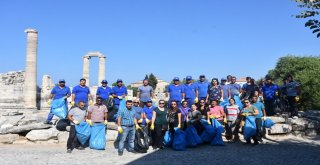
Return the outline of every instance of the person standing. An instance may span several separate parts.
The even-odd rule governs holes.
[[[76,134],[75,125],[77,125],[86,120],[86,113],[85,104],[87,104],[83,101],[79,101],[77,107],[74,107],[69,111],[68,118],[71,123],[70,132],[69,130],[69,135],[67,143],[67,153],[71,153],[74,148],[76,148],[80,150],[83,150],[84,148],[85,147],[81,146],[77,138]]]
[[[152,103],[153,103],[152,100],[147,100],[146,106],[143,108],[143,112],[145,116],[144,117],[148,125],[150,122],[151,122],[153,113],[153,109],[155,108]]]
[[[144,80],[143,81],[143,85],[138,88],[137,97],[138,99],[139,97],[140,103],[140,107],[142,107],[142,108],[146,105],[148,100],[151,100],[155,98],[153,89],[149,84],[148,80],[146,79]]]
[[[227,122],[228,123],[225,123],[226,134],[225,135],[226,139],[231,141],[233,140],[233,136],[234,136],[236,140],[238,137],[238,132],[235,132],[236,122],[237,119],[240,112],[239,106],[235,104],[235,100],[232,98],[230,98],[229,101],[229,105],[225,106],[225,115]]]
[[[127,89],[123,84],[123,83],[122,79],[117,79],[116,83],[117,85],[112,88],[112,95],[114,99],[113,98],[114,103],[112,112],[108,114],[111,115],[113,118],[114,114],[117,114],[119,109],[120,101],[126,97],[128,93],[127,90]]]
[[[175,132],[174,128],[176,127],[181,128],[181,113],[178,107],[178,105],[176,101],[172,101],[171,104],[171,105],[168,110],[168,117],[169,131],[170,131],[173,136],[174,134],[174,130]]]
[[[145,114],[144,114],[143,110],[139,105],[139,100],[137,99],[133,101],[133,107],[131,107],[135,110],[136,114],[136,119],[138,122],[138,123],[142,125]]]
[[[188,103],[186,100],[182,102],[182,107],[179,108],[181,113],[181,121],[182,119],[181,124],[181,128],[183,131],[186,127],[187,122],[186,124],[188,114],[191,109],[188,107]]]
[[[206,100],[208,91],[210,85],[209,82],[206,81],[205,75],[200,75],[199,78],[199,80],[196,85],[197,86],[196,99],[197,100]]]
[[[288,102],[289,106],[289,111],[291,114],[291,116],[297,116],[298,114],[297,110],[296,109],[296,104],[299,100],[299,96],[297,96],[301,93],[300,84],[298,82],[293,80],[293,76],[290,74],[289,73],[286,77],[287,79],[287,83],[285,84],[287,97]]]
[[[231,78],[231,83],[227,85],[229,85],[230,92],[231,94],[231,98],[234,98],[234,96],[239,96],[241,92],[242,92],[241,87],[240,85],[236,83],[236,78],[237,77],[233,76]]]
[[[152,119],[152,123],[150,129],[153,130],[155,135],[153,140],[154,142],[152,147],[154,148],[152,149],[158,149],[156,148],[163,149],[164,147],[164,142],[163,144],[164,136],[164,135],[168,127],[167,118],[167,114],[168,110],[169,109],[165,108],[165,101],[163,100],[159,100],[158,108],[157,106],[153,111]]]
[[[249,100],[247,99],[244,100],[245,105],[244,109],[241,112],[242,116],[246,117],[249,116],[255,116],[259,114],[259,113],[256,107],[252,106]],[[254,141],[254,145],[255,145],[259,144],[256,134],[254,135],[253,136],[246,139],[244,140],[246,140],[246,144],[251,144],[251,137]],[[245,127],[244,129],[246,129]]]
[[[226,84],[227,80],[224,78],[222,78],[221,81],[221,85],[220,85],[223,91],[223,100],[225,101],[229,99],[231,97],[230,88],[228,84]]]
[[[91,93],[90,95],[90,91],[89,87],[86,86],[86,80],[82,78],[81,80],[80,78],[80,84],[74,87],[72,91],[72,99],[71,106],[78,105],[79,102],[82,101],[85,103],[85,109],[87,109],[89,105],[91,105],[93,104],[92,97]],[[89,101],[89,104],[88,103]]]
[[[179,108],[181,106],[181,102],[184,97],[184,89],[182,85],[180,85],[180,81],[178,77],[174,77],[173,82],[173,84],[170,84],[167,88],[166,93],[166,97],[168,97],[169,95],[169,106],[171,106],[170,103],[175,100],[178,105]]]
[[[52,99],[55,100],[63,98],[65,98],[65,103],[66,109],[68,109],[68,105],[67,98],[71,96],[71,92],[69,87],[65,85],[65,81],[64,79],[60,79],[59,81],[59,85],[55,86],[51,91],[51,93],[49,97],[48,104],[48,105],[52,105],[51,104]],[[51,121],[54,115],[52,112],[52,108],[51,108],[49,113],[47,117],[47,120],[43,123],[48,124],[52,124],[52,122]]]
[[[121,135],[122,133],[121,138],[119,144],[118,151],[118,155],[121,156],[123,155],[124,148],[124,144],[127,139],[128,139],[128,151],[134,153],[135,153],[134,146],[135,133],[136,129],[141,129],[138,124],[136,118],[135,119],[136,114],[135,110],[132,107],[132,102],[131,100],[127,100],[126,103],[126,108],[124,109],[120,109],[118,115],[118,122],[117,120],[118,127],[118,131]]]
[[[278,93],[279,89],[278,85],[274,84],[273,83],[271,77],[267,76],[266,79],[266,83],[262,88],[262,93],[264,100],[264,102],[266,110],[266,114],[267,116],[271,116],[275,115],[274,108],[274,103]]]
[[[98,88],[96,94],[97,97],[101,97],[103,102],[107,100],[112,93],[112,89],[108,86],[106,85],[108,84],[107,80],[102,80],[101,84],[103,84],[99,87]]]
[[[203,133],[204,127],[201,123],[200,121],[202,118],[201,112],[198,109],[197,111],[197,106],[194,104],[191,105],[191,110],[188,112],[187,121],[189,123],[194,126],[194,127],[197,131],[198,135],[201,135],[202,131]]]
[[[198,109],[200,112],[202,116],[202,119],[207,120],[207,119],[208,115],[207,117],[208,107],[206,107],[205,100],[199,100],[198,105]]]
[[[89,124],[91,126],[96,123],[103,123],[105,125],[109,124],[108,123],[108,110],[106,106],[102,104],[103,100],[101,97],[97,97],[96,99],[96,103],[92,106],[89,106],[87,117],[87,121]]]
[[[218,123],[219,122],[222,126],[224,122],[225,112],[224,114],[224,109],[220,106],[218,104],[218,100],[212,100],[211,103],[211,105],[207,113],[207,120],[210,125],[211,123],[210,119],[213,118],[217,119]]]
[[[224,92],[220,85],[219,86],[219,82],[217,78],[213,78],[211,82],[211,85],[209,87],[208,93],[207,95],[206,102],[210,102],[210,104],[212,100],[218,100],[223,101]]]
[[[266,119],[266,113],[265,109],[264,104],[258,101],[258,97],[257,96],[253,96],[252,101],[253,99],[253,103],[252,106],[256,107],[258,111],[258,114],[254,117],[256,118],[255,121],[257,129],[257,140],[261,142],[263,141],[262,138],[264,133],[263,132],[262,124],[262,120],[265,121]]]
[[[186,83],[184,85],[185,100],[187,101],[189,107],[191,107],[192,104],[194,104],[194,102],[198,102],[198,99],[196,99],[196,95],[197,87],[194,83],[193,85],[193,81],[191,76],[187,76],[186,79]]]

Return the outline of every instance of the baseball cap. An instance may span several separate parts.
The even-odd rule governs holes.
[[[147,100],[147,103],[152,103],[152,100],[148,99],[150,100]]]
[[[173,80],[174,81],[180,81],[178,77],[174,77]]]
[[[101,84],[102,83],[104,83],[108,84],[107,80],[102,80]]]
[[[63,79],[59,79],[59,83],[65,83],[65,80]]]
[[[117,84],[119,82],[123,82],[122,79],[117,79]]]
[[[192,80],[192,77],[191,76],[187,76],[186,79],[187,80]]]
[[[202,78],[205,78],[205,75],[201,75],[198,77]]]
[[[221,78],[221,81],[227,81],[227,79],[223,78]]]

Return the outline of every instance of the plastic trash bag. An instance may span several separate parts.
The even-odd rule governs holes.
[[[186,135],[186,139],[187,147],[196,147],[197,145],[202,143],[203,142],[201,138],[197,133],[196,128],[195,130],[194,126],[191,125],[187,127],[185,131]]]
[[[164,141],[163,142],[165,146],[171,146],[172,145],[173,137],[172,133],[170,131],[166,131],[164,137]]]
[[[219,105],[223,108],[229,104],[229,100],[227,99],[223,100],[225,101],[220,102],[220,104]]]
[[[172,147],[173,149],[178,151],[182,151],[186,149],[186,133],[180,129],[178,128],[175,129],[175,130],[173,142]]]
[[[83,145],[88,141],[90,137],[91,131],[90,125],[86,122],[81,122],[80,124],[75,126],[76,131],[76,135],[79,142]]]
[[[51,105],[52,113],[62,119],[66,118],[67,114],[68,114],[68,110],[66,104],[66,102],[64,98],[59,98],[61,99],[56,99],[52,101]]]
[[[224,144],[222,137],[222,133],[225,131],[223,127],[217,120],[218,119],[213,119],[212,121],[212,125],[215,131],[216,132],[212,138],[211,143],[209,144],[213,145],[218,146],[223,146]]]
[[[91,134],[90,141],[89,145],[91,149],[102,150],[106,149],[105,148],[106,142],[106,136],[105,125],[102,123],[98,123],[100,124],[94,124],[91,128]]]
[[[269,118],[268,118],[264,121],[262,121],[262,127],[269,128],[270,128],[276,123],[274,122]]]
[[[240,110],[241,109],[243,108],[243,105],[239,96],[234,96],[234,99],[237,106],[238,104]]]
[[[255,117],[253,116],[246,116],[245,122],[244,129],[243,133],[244,137],[246,140],[250,138],[256,134],[256,128]]]
[[[213,127],[217,133],[222,133],[226,130],[224,128],[217,119],[212,119],[212,123],[211,121]]]

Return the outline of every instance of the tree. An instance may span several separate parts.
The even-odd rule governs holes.
[[[153,89],[154,90],[155,90],[158,83],[158,81],[156,77],[151,73],[149,76],[149,80],[148,78],[149,82],[149,84]]]
[[[147,73],[144,79],[144,80],[148,80],[149,79],[149,75],[148,77]]]
[[[287,55],[289,56],[282,57],[277,61],[276,67],[268,72],[269,76],[274,79],[276,84],[282,85],[282,79],[288,74],[293,75],[294,79],[301,84],[300,107],[301,110],[320,109],[320,80],[318,77],[320,74],[320,56],[296,57],[298,56]]]
[[[133,87],[130,85],[128,85],[127,88],[128,89],[133,91],[133,96],[136,96],[138,91],[138,88],[137,87]]]
[[[298,7],[305,9],[300,14],[296,15],[296,18],[303,18],[303,19],[312,17],[315,19],[310,19],[305,23],[305,27],[309,27],[312,31],[312,33],[316,34],[316,35],[319,39],[320,35],[320,24],[319,17],[317,20],[317,16],[319,16],[320,6],[320,0],[294,0],[298,3]]]

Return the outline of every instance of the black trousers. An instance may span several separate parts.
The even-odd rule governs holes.
[[[264,133],[263,132],[262,123],[262,119],[260,118],[256,118],[255,120],[257,131],[256,129],[256,134],[257,140],[262,140],[263,135]]]
[[[155,148],[160,148],[164,146],[163,142],[164,136],[166,129],[164,127],[166,126],[162,124],[155,124],[153,140],[154,141],[153,146]]]
[[[297,96],[287,96],[289,107],[289,111],[291,114],[291,116],[297,116],[298,114],[296,108],[296,104],[295,97]]]
[[[69,137],[67,143],[67,149],[72,149],[77,148],[81,145],[80,144],[77,138],[76,133],[75,127],[76,126],[72,125],[71,126],[69,134]]]
[[[265,100],[264,102],[267,116],[274,116],[275,115],[274,108],[274,100]]]

